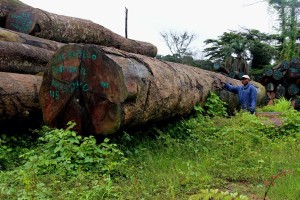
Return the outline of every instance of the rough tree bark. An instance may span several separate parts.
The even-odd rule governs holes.
[[[9,72],[25,74],[37,74],[44,71],[47,64],[50,59],[53,55],[54,51],[47,50],[29,45],[12,42],[0,42],[0,71],[5,72]]]
[[[39,115],[41,118],[41,111],[39,103],[39,97],[38,99],[39,90],[42,80],[42,76],[27,75],[21,74],[0,72],[0,121],[14,119],[26,119],[34,117],[35,115]]]
[[[204,70],[197,68],[176,63],[164,62],[156,59],[141,55],[128,53],[112,48],[89,45],[84,46],[76,44],[64,46],[58,50],[48,64],[44,76],[42,85],[40,91],[40,101],[43,114],[44,120],[49,126],[63,127],[68,121],[72,120],[77,123],[77,130],[79,133],[98,134],[108,134],[113,133],[124,127],[139,125],[151,122],[189,114],[197,103],[204,103],[210,91],[219,91],[220,97],[228,103],[231,109],[236,108],[238,103],[235,95],[225,90],[221,90],[221,81],[227,81],[235,85],[241,84],[240,81],[232,79],[217,73]],[[259,102],[261,102],[265,95],[265,90],[262,85],[255,83],[258,87],[259,95]]]
[[[0,42],[13,42],[28,45],[45,49],[52,51],[55,51],[65,44],[62,43],[58,43],[60,42],[53,41],[46,39],[40,38],[26,34],[21,33],[6,29],[0,28]]]
[[[2,25],[5,21],[5,28],[16,31],[37,36],[38,37],[49,39],[64,43],[87,43],[113,47],[119,49],[129,52],[155,57],[157,53],[157,47],[147,42],[128,39],[119,35],[104,27],[89,20],[59,15],[47,12],[43,10],[33,8],[16,0],[11,1],[13,5],[10,5],[10,1],[4,0],[0,0],[0,11],[7,13],[2,15]]]

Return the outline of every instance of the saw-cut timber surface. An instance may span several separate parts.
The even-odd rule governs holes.
[[[294,58],[289,61],[284,60],[272,68],[267,69],[264,73],[264,76],[262,77],[260,82],[266,87],[267,91],[268,99],[269,103],[268,104],[272,105],[274,100],[277,99],[284,97],[285,98],[294,101],[294,99],[298,99],[298,97],[300,93],[300,63],[299,59]],[[297,109],[299,109],[299,105],[298,107],[296,103],[292,105],[296,105]]]
[[[25,119],[33,117],[37,113],[42,113],[40,108],[38,95],[40,86],[42,81],[42,77],[40,76],[29,75],[13,73],[0,72],[0,121],[14,119]]]
[[[36,47],[30,45],[12,42],[0,42],[0,71],[5,72],[9,72],[25,74],[37,74],[44,71],[45,67],[52,56],[53,56],[54,52],[49,50]]]
[[[44,76],[40,91],[40,101],[45,123],[51,126],[64,127],[68,121],[76,121],[77,132],[87,134],[109,134],[117,132],[121,127],[129,127],[189,114],[197,103],[204,103],[210,91],[218,91],[221,98],[229,103],[229,107],[233,109],[237,107],[238,103],[236,95],[223,89],[221,82],[228,82],[238,86],[242,82],[217,73],[177,63],[165,62],[149,57],[122,51],[112,48],[88,45],[68,44],[58,50],[48,64]],[[259,103],[265,96],[265,90],[262,85],[255,83],[258,88]]]
[[[38,37],[52,40],[64,43],[86,43],[112,47],[129,52],[155,57],[157,53],[157,47],[150,43],[126,38],[100,25],[89,20],[67,16],[59,15],[35,8],[32,7],[16,0],[11,1],[4,0],[0,0],[0,10],[4,13],[0,20],[0,25],[5,28],[19,32],[33,35]]]

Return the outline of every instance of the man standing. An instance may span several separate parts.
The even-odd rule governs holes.
[[[238,95],[238,97],[240,108],[248,111],[252,114],[254,114],[255,113],[256,103],[257,92],[256,87],[249,83],[250,81],[250,77],[247,75],[243,75],[241,79],[241,81],[243,85],[241,86],[233,86],[227,83],[225,83],[224,88],[231,92],[232,92]]]

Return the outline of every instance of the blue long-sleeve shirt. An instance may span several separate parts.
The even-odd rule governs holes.
[[[257,92],[256,87],[249,83],[247,85],[237,86],[233,86],[227,83],[224,86],[224,88],[238,95],[239,104],[242,109],[245,109],[253,113],[255,112],[256,104]]]

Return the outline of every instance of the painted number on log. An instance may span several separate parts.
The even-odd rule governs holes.
[[[63,72],[72,73],[77,73],[77,67],[73,66],[64,66],[62,65],[58,67],[54,66],[52,66],[52,76],[53,74],[53,73],[62,74]],[[86,69],[82,67],[80,70],[80,74],[84,76],[86,75]]]
[[[10,27],[11,27],[17,31],[19,32],[26,33],[30,32],[30,30],[32,26],[33,21],[32,20],[31,14],[26,12],[21,12],[19,13],[12,13],[10,17],[11,19],[10,23]]]
[[[100,84],[102,88],[108,88],[109,87],[109,83],[102,81],[101,80]]]
[[[55,64],[56,63],[61,63],[56,66],[54,64],[51,68],[52,76],[55,76],[55,74],[70,73],[70,74],[74,73],[78,73],[78,70],[80,70],[79,72],[81,76],[86,76],[87,73],[85,68],[84,67],[74,66],[64,66],[62,63],[67,60],[74,59],[81,59],[79,60],[90,59],[95,60],[97,59],[97,55],[84,52],[83,50],[77,50],[75,51],[68,51],[62,54],[57,55],[54,59]],[[72,93],[77,90],[80,90],[84,92],[88,92],[90,90],[90,86],[86,83],[81,82],[77,80],[78,81],[66,82],[67,81],[61,82],[62,81],[56,79],[52,79],[51,82],[51,87],[55,89],[51,90],[50,91],[50,95],[53,99],[58,100],[60,99],[60,92],[68,93]],[[109,84],[105,82],[101,82],[101,86],[105,88],[109,88]]]
[[[76,51],[70,51],[64,54],[61,54],[57,56],[54,58],[54,62],[61,62],[67,59],[77,58],[86,59],[90,59],[95,60],[97,59],[97,55],[93,54],[91,54],[87,53],[82,50],[78,50]]]

